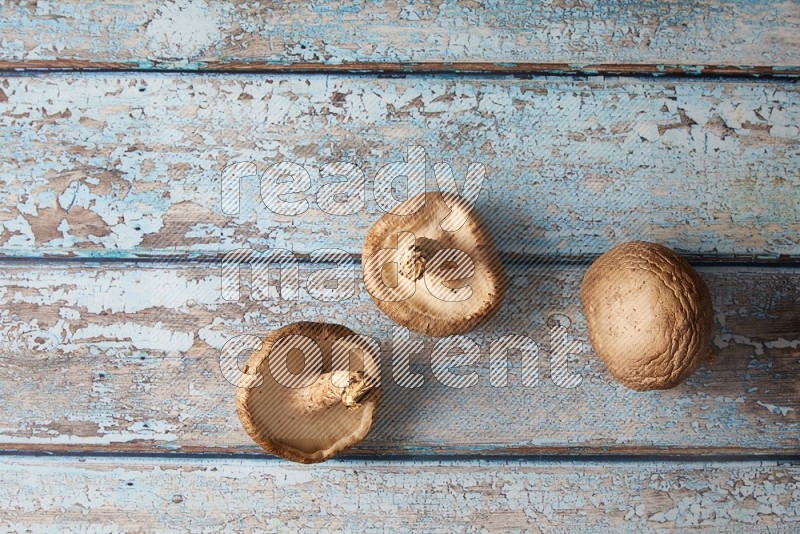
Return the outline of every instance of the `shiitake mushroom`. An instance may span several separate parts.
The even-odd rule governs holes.
[[[668,389],[678,385],[694,372],[700,363],[711,358],[713,315],[710,293],[705,282],[683,258],[663,245],[640,241],[634,241],[619,245],[599,257],[587,271],[582,282],[581,299],[591,344],[617,381],[634,390]]]
[[[251,388],[252,373],[245,376],[237,394],[236,408],[243,427],[253,440],[268,452],[295,462],[314,463],[326,460],[360,442],[371,430],[381,394],[379,386],[379,348],[377,344],[341,325],[326,323],[298,322],[273,331],[265,337],[260,346],[249,358],[246,368],[258,371],[262,379],[259,385]]]
[[[490,235],[473,209],[456,194],[444,192],[430,191],[409,199],[374,223],[368,232],[362,252],[362,266],[365,286],[379,309],[395,322],[413,331],[430,336],[441,337],[469,332],[492,316],[500,308],[506,291],[506,277]]]

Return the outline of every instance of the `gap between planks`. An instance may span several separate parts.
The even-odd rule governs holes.
[[[0,267],[4,264],[12,265],[105,264],[157,265],[162,266],[176,265],[207,266],[219,265],[226,261],[226,254],[185,253],[170,255],[131,251],[124,254],[111,256],[105,251],[88,251],[85,255],[79,251],[66,255],[48,255],[38,256],[32,255],[6,256],[0,255]],[[777,269],[800,268],[800,256],[782,255],[778,257],[739,256],[691,254],[681,253],[682,257],[695,267],[701,267]],[[563,255],[554,256],[499,253],[500,259],[504,266],[531,267],[543,266],[558,267],[590,266],[601,254],[593,254],[569,256]],[[297,253],[293,255],[299,265],[332,265],[336,263],[325,261],[312,261],[310,255],[305,253]],[[346,256],[359,267],[361,260],[361,254],[350,254]],[[250,266],[252,262],[247,257],[237,262],[238,265]]]
[[[568,464],[577,462],[592,463],[622,464],[651,462],[685,464],[730,463],[753,463],[790,466],[800,466],[800,453],[776,453],[751,449],[726,450],[704,453],[697,449],[672,449],[660,453],[651,450],[617,449],[608,453],[581,452],[579,447],[563,453],[533,452],[522,453],[500,452],[481,454],[412,454],[345,451],[326,463],[326,465],[400,461],[420,463],[471,462],[491,464],[515,462],[548,465]],[[76,458],[82,461],[91,459],[106,460],[121,459],[167,461],[210,461],[214,460],[274,462],[287,465],[285,460],[260,451],[248,452],[162,452],[135,450],[117,450],[23,449],[0,449],[0,464],[4,459],[47,458]]]
[[[387,75],[508,75],[524,77],[535,76],[596,76],[694,78],[717,77],[740,78],[800,78],[800,65],[782,66],[759,65],[755,66],[608,63],[579,65],[564,63],[523,63],[435,62],[422,63],[360,62],[329,64],[300,62],[296,63],[281,63],[226,61],[209,61],[197,63],[177,62],[119,62],[80,60],[27,60],[23,61],[0,61],[0,73],[7,71],[18,73],[33,72],[89,72],[120,73],[124,72],[246,74],[360,74],[376,76]]]

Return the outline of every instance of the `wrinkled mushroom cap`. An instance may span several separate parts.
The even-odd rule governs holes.
[[[713,320],[712,302],[706,284],[689,264],[669,248],[653,243],[635,241],[622,244],[599,257],[588,270],[582,282],[581,298],[592,346],[616,379],[629,388],[636,390],[669,389],[684,381],[703,360],[709,359]]]
[[[297,322],[271,332],[248,360],[242,384],[237,393],[237,412],[244,428],[254,441],[268,452],[292,461],[304,463],[321,462],[358,443],[367,435],[373,423],[380,396],[378,377],[379,348],[343,326],[323,323]],[[258,386],[249,387],[253,368],[263,377]],[[341,364],[341,356],[350,353],[350,369]],[[321,366],[314,369],[313,354],[321,354]],[[320,349],[317,353],[310,340]],[[335,360],[340,363],[333,369]],[[334,350],[339,357],[334,359]]]
[[[506,287],[505,274],[491,238],[478,217],[457,195],[432,191],[413,197],[379,219],[369,230],[362,252],[362,266],[365,285],[379,308],[395,322],[415,332],[438,337],[460,334],[470,331],[494,314],[502,304]],[[395,264],[375,260],[379,251],[398,248]],[[459,254],[468,256],[475,269],[471,272],[459,267],[465,264],[452,262]],[[406,277],[413,288],[413,295],[401,299],[401,278]]]

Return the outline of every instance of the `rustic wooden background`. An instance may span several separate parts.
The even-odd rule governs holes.
[[[800,85],[800,2],[744,1],[633,2],[560,0],[537,3],[456,1],[358,3],[143,0],[134,1],[0,1],[0,335],[0,530],[378,531],[382,529],[432,531],[721,530],[800,531]],[[429,162],[449,161],[460,179],[470,162],[483,162],[489,175],[476,207],[488,221],[509,271],[512,289],[500,314],[470,336],[483,352],[476,386],[454,391],[437,383],[424,356],[412,361],[426,382],[415,390],[392,385],[389,356],[392,323],[375,309],[362,285],[344,302],[319,302],[303,290],[320,248],[336,248],[358,258],[365,231],[380,214],[370,184],[380,166],[403,159],[409,143],[425,147]],[[218,354],[227,339],[242,333],[261,333],[299,319],[336,321],[384,341],[386,393],[379,420],[367,440],[343,457],[319,466],[298,466],[263,455],[241,429],[233,408],[234,388],[219,371]],[[615,384],[589,347],[578,296],[581,277],[592,258],[629,238],[667,243],[690,259],[708,283],[714,298],[716,360],[673,391],[636,393]],[[302,262],[299,299],[227,302],[220,295],[220,257],[241,246],[291,248]],[[312,174],[308,211],[292,218],[273,214],[260,202],[257,176],[244,177],[239,215],[224,214],[220,204],[220,174],[229,163],[251,161],[260,169],[284,160],[301,162]],[[368,176],[365,208],[350,216],[328,216],[316,203],[322,165],[336,161],[356,162]],[[519,361],[513,361],[507,388],[490,386],[487,350],[492,340],[506,333],[525,333],[541,347],[539,383],[523,387]],[[568,364],[581,383],[569,389],[551,378],[551,316],[566,318],[568,335],[577,348]]]

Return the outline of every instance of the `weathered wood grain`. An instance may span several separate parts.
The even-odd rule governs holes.
[[[337,322],[377,339],[383,347],[382,377],[385,395],[376,425],[367,439],[350,454],[454,454],[673,453],[797,453],[800,448],[800,380],[800,271],[777,268],[700,268],[714,296],[716,363],[702,368],[684,384],[670,391],[635,393],[615,383],[589,347],[578,298],[583,267],[512,267],[510,292],[500,314],[466,337],[478,344],[481,355],[478,363],[457,373],[477,372],[477,383],[461,390],[448,387],[433,375],[430,363],[435,340],[411,336],[424,342],[424,350],[412,357],[412,371],[422,374],[424,383],[415,390],[399,386],[391,349],[392,323],[377,310],[360,282],[355,296],[341,302],[319,302],[308,295],[304,281],[296,301],[251,301],[245,292],[239,303],[222,300],[219,270],[201,265],[58,264],[4,266],[0,280],[0,406],[0,448],[14,450],[240,452],[259,451],[241,428],[234,411],[234,388],[220,372],[219,354],[226,341],[243,333],[262,335],[274,328],[300,319]],[[522,377],[523,359],[512,354],[507,387],[494,387],[489,372],[490,342],[512,332],[530,337],[540,347],[539,380],[526,387]],[[568,338],[579,343],[565,371],[581,380],[575,388],[554,379],[550,319],[557,314],[569,319]],[[303,280],[307,279],[309,265],[302,266]]]
[[[697,73],[701,71],[768,74],[778,72],[798,73],[800,50],[800,4],[794,0],[759,2],[749,0],[629,3],[608,1],[586,3],[574,0],[551,2],[407,2],[355,3],[336,1],[256,3],[237,0],[222,3],[199,0],[144,0],[123,3],[100,0],[86,1],[73,0],[57,2],[4,2],[0,7],[0,68],[260,69],[282,67],[393,70],[439,70],[444,69],[530,71],[544,69],[575,72],[620,71]]]
[[[5,504],[0,526],[10,531],[94,530],[99,531],[169,531],[374,532],[392,530],[423,532],[597,532],[653,532],[697,530],[704,531],[795,532],[800,520],[800,466],[793,464],[758,463],[572,462],[434,462],[334,461],[323,466],[298,466],[279,461],[233,460],[58,458],[5,457],[0,475],[0,500]]]
[[[800,86],[786,82],[682,82],[593,78],[589,80],[542,78],[533,80],[451,77],[380,79],[343,76],[146,75],[88,74],[13,77],[0,81],[0,128],[4,145],[0,160],[0,192],[6,200],[0,211],[0,253],[7,256],[76,255],[80,256],[205,255],[242,247],[285,247],[302,254],[327,246],[359,254],[367,227],[383,213],[375,200],[374,179],[382,166],[406,159],[409,144],[426,150],[428,188],[437,185],[432,168],[435,162],[450,163],[460,184],[470,163],[483,163],[487,176],[477,204],[505,254],[586,257],[601,253],[617,242],[638,238],[658,241],[692,256],[778,258],[800,258],[800,133]],[[281,160],[299,163],[309,172],[311,187],[294,197],[308,201],[307,211],[293,216],[274,213],[261,200],[258,175]],[[366,174],[365,205],[350,215],[331,215],[319,209],[320,188],[337,180],[319,175],[323,165],[341,161],[353,163]],[[225,214],[221,204],[222,170],[236,162],[253,162],[256,175],[242,180],[240,214]]]

